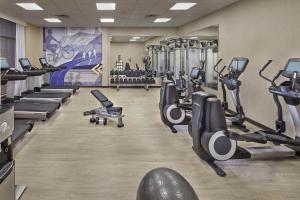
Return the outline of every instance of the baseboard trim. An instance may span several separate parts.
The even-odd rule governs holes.
[[[247,117],[246,118],[245,120],[247,121],[247,122],[252,124],[264,130],[271,132],[275,132],[275,130],[258,122],[254,120]]]
[[[146,88],[143,86],[128,86],[120,85],[119,88]],[[150,88],[161,88],[161,86],[147,86]],[[108,86],[111,88],[117,88],[117,86]]]
[[[272,132],[275,132],[275,130],[269,127],[264,125],[265,124],[261,124],[261,123],[254,120],[248,117],[246,117],[245,120],[249,123],[260,128],[261,129]],[[227,111],[232,114],[232,113],[236,113],[234,111],[230,110]]]

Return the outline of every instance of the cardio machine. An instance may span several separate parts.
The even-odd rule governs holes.
[[[39,89],[43,92],[69,92],[74,94],[75,93],[79,90],[79,86],[73,85],[61,85],[63,86],[57,85],[50,85],[50,81],[51,73],[59,72],[60,71],[64,69],[64,68],[59,67],[55,67],[49,64],[48,63],[46,59],[47,58],[39,58],[39,60],[43,70],[46,70],[47,73],[45,75],[45,83],[41,89]]]
[[[190,76],[190,80],[192,84],[192,92],[201,91],[203,90],[201,86],[205,80],[204,62],[201,62],[201,67],[194,67],[191,69]],[[166,79],[173,82],[175,84],[176,88],[176,90],[180,99],[182,99],[186,98],[187,93],[186,80],[183,78],[180,79],[175,81],[173,77],[173,73],[171,71],[167,71],[169,72],[166,72]]]
[[[180,103],[180,95],[176,87],[174,80],[170,80],[165,80],[162,84],[162,85],[160,93],[160,101],[159,106],[160,110],[161,118],[164,124],[166,124],[170,128],[173,133],[177,133],[177,131],[174,127],[174,125],[189,125],[191,118],[191,107],[192,109],[191,103]],[[201,69],[196,67],[194,67],[191,71],[191,72],[190,76],[194,85],[193,87],[195,90],[194,92],[202,90],[201,87],[201,80],[198,80],[199,77],[201,73],[200,74]]]
[[[22,88],[16,86],[16,81],[24,81],[25,83],[22,83],[22,85],[26,85],[26,82],[28,76],[26,72],[21,72],[15,69],[11,69],[6,58],[0,58],[1,80],[7,80],[4,82],[1,81],[1,89],[2,103],[5,103],[7,105],[13,105],[14,109],[14,117],[22,119],[40,119],[44,121],[52,116],[55,112],[60,106],[60,104],[55,102],[35,101],[29,101],[15,100],[20,98]],[[16,135],[22,135],[21,133]]]
[[[214,161],[224,161],[230,159],[247,159],[245,158],[256,159],[290,157],[300,156],[300,57],[293,59],[289,59],[283,70],[280,70],[276,76],[271,80],[262,74],[272,61],[270,60],[260,71],[259,75],[264,79],[271,83],[269,91],[273,96],[277,110],[276,131],[266,130],[261,130],[253,133],[239,134],[228,130],[227,127],[224,113],[222,109],[221,101],[214,96],[204,92],[193,93],[193,112],[192,127],[193,149],[197,155],[208,163],[216,172],[220,176],[225,176],[226,174]],[[285,123],[283,119],[282,107],[278,97],[282,97],[287,105],[294,125],[294,132],[292,138],[284,134],[286,130]],[[242,141],[255,143],[266,144],[270,142],[275,145],[270,146],[264,146],[243,148],[237,145],[237,141]],[[276,80],[281,76],[290,79],[277,86]]]
[[[219,71],[218,72],[217,67],[222,60],[221,58],[216,65],[215,64],[214,71],[218,74],[221,85],[223,95],[223,99],[222,106],[225,112],[225,116],[226,116],[228,121],[230,121],[232,126],[237,128],[245,132],[249,131],[244,123],[245,121],[245,115],[240,99],[240,87],[242,83],[239,79],[240,75],[244,72],[249,62],[248,58],[238,57],[234,57],[228,67],[225,66]],[[228,105],[226,87],[228,90],[235,108],[235,112],[230,112]],[[228,73],[224,75],[223,73],[226,68],[228,69]]]
[[[55,102],[62,103],[66,102],[69,97],[71,96],[71,92],[56,92],[40,91],[40,89],[44,83],[45,80],[44,77],[47,72],[46,70],[42,70],[36,69],[33,68],[30,62],[27,58],[21,58],[20,57],[19,62],[25,74],[28,75],[27,86],[27,92],[23,93],[22,96],[21,100],[24,101],[35,101],[42,102],[40,101],[49,102]]]

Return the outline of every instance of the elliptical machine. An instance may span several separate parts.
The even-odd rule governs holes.
[[[265,130],[261,130],[253,133],[249,133],[241,135],[237,133],[229,131],[227,127],[224,113],[222,109],[221,101],[214,96],[203,92],[194,93],[193,96],[192,128],[193,148],[196,154],[210,165],[216,172],[220,176],[226,176],[226,174],[214,161],[224,161],[230,159],[258,159],[300,156],[300,58],[295,59],[289,59],[284,69],[279,71],[277,75],[272,80],[266,77],[262,74],[272,61],[268,61],[260,71],[259,75],[264,79],[271,83],[269,90],[273,95],[277,110],[276,131]],[[293,120],[294,130],[294,137],[292,138],[284,134],[285,130],[285,123],[283,119],[282,106],[278,97],[283,97],[288,107]],[[275,144],[272,146],[267,146],[243,148],[237,145],[237,141],[253,142],[263,144],[270,142]],[[289,80],[285,81],[278,85],[274,82],[281,76],[288,78]]]
[[[160,101],[159,105],[161,117],[162,121],[170,128],[173,133],[177,133],[177,131],[174,127],[174,125],[189,125],[191,118],[191,110],[192,106],[191,103],[181,103],[180,100],[180,91],[177,90],[175,82],[172,78],[172,74],[170,80],[165,80],[162,84],[161,90],[160,93]],[[202,89],[201,87],[202,81],[198,79],[201,74],[201,69],[196,67],[194,67],[191,72],[190,77],[193,83],[194,92],[201,91]],[[170,72],[167,72],[167,77]]]
[[[221,58],[218,63],[215,65],[214,70],[218,74],[220,83],[222,88],[223,98],[222,106],[225,112],[225,115],[230,122],[231,122],[232,126],[236,127],[245,132],[249,131],[244,123],[245,121],[245,114],[242,107],[240,99],[240,87],[242,83],[239,79],[240,75],[244,72],[249,62],[248,58],[238,57],[234,57],[228,67],[224,66],[219,72],[217,69],[218,64],[223,60]],[[231,96],[233,104],[234,104],[235,108],[235,112],[230,112],[228,105],[226,89],[227,88]],[[223,72],[226,68],[228,69],[228,73],[224,75],[223,76]]]
[[[202,86],[203,82],[205,82],[205,75],[204,64],[202,61],[200,67],[194,67],[191,69],[190,76],[190,80],[192,84],[192,88],[193,92],[201,91],[203,90],[201,86]],[[176,82],[173,77],[173,73],[171,71],[167,71],[169,72],[166,72],[166,80],[172,81],[175,84],[177,93],[178,93],[179,99],[185,99],[187,94],[186,80],[183,77],[180,81],[176,80]],[[186,100],[186,102],[189,102],[189,100]]]

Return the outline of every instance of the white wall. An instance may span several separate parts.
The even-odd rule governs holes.
[[[273,77],[283,66],[289,57],[300,57],[300,28],[299,24],[300,14],[299,10],[300,6],[300,1],[296,0],[243,0],[212,14],[191,23],[187,24],[179,29],[180,34],[186,34],[214,25],[219,25],[219,32],[220,56],[226,61],[221,64],[227,64],[233,56],[244,56],[249,58],[250,62],[244,74],[241,78],[243,84],[241,88],[241,96],[245,111],[247,116],[271,127],[274,127],[274,121],[276,117],[276,109],[271,95],[268,91],[269,84],[257,75],[262,65],[270,59],[275,60],[266,72],[266,76]]]
[[[142,59],[146,54],[144,47],[144,43],[138,43],[130,42],[132,43],[127,42],[129,43],[111,43],[110,50],[110,68],[113,69],[115,68],[115,64],[118,58],[118,55],[121,55],[121,57],[124,63],[129,62],[131,66],[131,68],[135,69],[135,65],[138,64],[140,68],[143,68],[144,65],[143,64]],[[128,61],[130,57],[131,61],[131,62]]]

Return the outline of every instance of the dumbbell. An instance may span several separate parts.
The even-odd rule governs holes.
[[[133,78],[132,83],[135,84],[137,83],[137,79],[135,78]]]
[[[145,82],[145,78],[142,78],[141,81],[142,85],[143,84],[147,83]]]
[[[119,79],[115,79],[115,84],[119,84]]]
[[[151,84],[155,84],[155,79],[153,78],[151,78],[150,81]]]
[[[128,79],[126,78],[124,78],[124,84],[128,84]]]
[[[129,84],[132,84],[132,80],[131,77],[128,81]]]
[[[115,81],[112,77],[111,82],[113,85],[115,82]]]
[[[134,70],[130,70],[128,76],[130,77],[134,77],[135,75],[135,71]]]
[[[124,79],[123,78],[119,78],[119,83],[122,84],[124,83]]]
[[[142,83],[141,79],[138,78],[137,80],[137,84],[141,84]]]
[[[132,74],[133,77],[137,77],[138,71],[136,70],[134,70]]]

